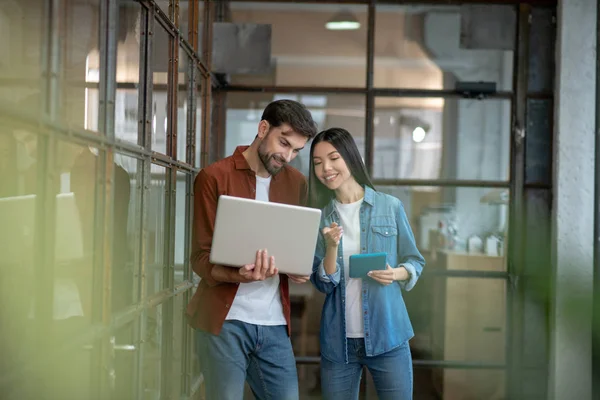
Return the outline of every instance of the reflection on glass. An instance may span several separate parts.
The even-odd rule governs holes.
[[[138,125],[139,103],[138,105],[139,94],[137,89],[116,89],[115,104],[115,138],[133,143],[138,143]]]
[[[96,202],[97,194],[97,178],[100,154],[97,149],[62,143],[59,150],[64,160],[75,158],[69,170],[64,169],[60,181],[60,193],[56,199],[56,252],[54,297],[55,305],[55,319],[66,321],[57,323],[66,329],[79,317],[84,317],[87,322],[91,322],[92,313],[93,293],[94,247],[96,235],[101,234],[101,225],[95,223]]]
[[[36,385],[29,384],[35,388],[38,392],[37,396],[16,398],[13,400],[22,399],[40,398],[73,399],[94,398],[93,383],[91,379],[94,369],[92,346],[88,345],[81,346],[73,346],[60,353],[60,357],[53,363],[51,367],[46,368],[41,377],[36,376]]]
[[[134,398],[135,388],[135,375],[136,361],[139,350],[139,342],[136,338],[134,323],[129,323],[117,331],[114,337],[111,338],[111,345],[113,342],[115,347],[114,356],[115,356],[112,373],[114,373],[114,390],[112,399],[117,400],[129,398]]]
[[[8,160],[14,167],[6,177],[2,171],[3,188],[0,198],[0,240],[2,251],[0,258],[0,322],[3,340],[2,353],[6,355],[6,362],[0,362],[0,370],[5,375],[13,371],[16,365],[46,354],[47,349],[62,344],[91,324],[91,316],[95,225],[94,227],[96,166],[96,154],[86,146],[72,145],[61,141],[57,142],[56,152],[50,156],[57,161],[47,176],[56,176],[55,180],[43,180],[45,187],[40,186],[39,173],[44,168],[41,147],[42,141],[34,132],[22,127],[12,130],[5,126],[7,133],[0,141],[1,148],[12,150]],[[89,359],[79,348],[61,355],[61,360],[54,361],[52,369],[42,369],[36,377],[40,384],[23,390],[36,392],[42,386],[47,392],[62,398],[87,398],[89,386],[85,379],[89,374]],[[53,259],[38,258],[46,246],[52,246]],[[48,237],[41,227],[42,217],[51,224]],[[35,332],[45,320],[52,324],[43,326],[44,333]],[[28,398],[23,392],[13,398]],[[19,393],[20,387],[14,385],[15,393]],[[42,393],[29,393],[36,398]],[[48,267],[54,273],[48,276]]]
[[[496,44],[489,43],[471,47],[465,43],[477,34],[471,31],[467,16],[468,8],[459,6],[419,6],[418,10],[410,6],[377,5],[376,14],[374,76],[375,87],[409,88],[428,89],[454,89],[457,81],[477,81],[496,82],[498,90],[510,90],[512,86],[513,50],[502,49]],[[516,33],[516,23],[504,28]],[[495,9],[489,7],[489,12],[496,13]],[[509,42],[507,47],[512,48],[513,43]]]
[[[350,95],[279,94],[261,94],[231,93],[228,97],[225,152],[226,156],[232,155],[237,145],[249,145],[255,138],[262,113],[264,109],[271,101],[285,99],[295,100],[304,104],[309,110],[318,127],[318,131],[333,127],[341,127],[347,129],[353,136],[364,158],[364,143],[365,107],[364,96]],[[310,141],[290,164],[307,176],[309,167]]]
[[[189,266],[189,246],[187,246],[189,239],[186,235],[186,227],[189,222],[186,213],[186,203],[188,196],[188,174],[181,171],[177,171],[175,217],[175,272],[174,281],[175,285],[184,281],[185,271]]]
[[[198,348],[197,331],[192,328],[188,325],[187,327],[188,331],[189,344],[190,348],[190,357],[191,361],[189,367],[191,372],[192,380],[192,385],[197,382],[202,377],[201,366],[201,361],[198,354],[199,353]],[[196,289],[195,286],[193,290],[188,297],[191,301],[192,296]]]
[[[143,340],[143,384],[144,392],[143,399],[152,400],[161,398],[162,387],[161,386],[161,375],[163,363],[169,363],[170,361],[162,357],[163,339],[163,334],[170,335],[170,327],[166,331],[163,326],[163,313],[166,312],[166,303],[162,303],[148,310],[145,323],[145,334]]]
[[[373,178],[386,179],[462,179],[485,180],[507,180],[509,172],[510,146],[510,100],[445,99],[441,98],[377,98],[374,122],[375,144]]]
[[[177,159],[181,161],[186,161],[187,129],[187,111],[189,107],[188,104],[188,91],[189,73],[188,69],[190,64],[189,58],[185,52],[180,48],[179,51],[179,72],[178,76],[177,113]]]
[[[136,258],[141,220],[141,211],[140,207],[141,197],[141,177],[142,161],[138,159],[121,154],[116,154],[114,166],[114,190],[115,202],[113,208],[114,217],[113,222],[113,262],[111,274],[112,284],[112,305],[113,311],[119,311],[137,301],[138,286],[139,262]]]
[[[139,68],[141,5],[137,2],[119,2],[119,37],[117,51],[117,62],[116,69],[117,85],[115,107],[115,135],[118,139],[138,144],[138,133],[139,107],[138,103],[139,93],[137,88],[140,81]],[[119,83],[133,84],[134,88],[127,88],[119,87]]]
[[[153,41],[153,82],[152,105],[151,136],[151,150],[165,154],[167,150],[168,110],[169,109],[167,88],[169,61],[169,40],[170,36],[160,23],[155,21]]]
[[[151,169],[151,181],[148,190],[148,201],[147,205],[148,209],[146,257],[146,294],[149,296],[163,289],[164,277],[164,270],[166,266],[165,253],[166,239],[168,233],[165,226],[166,196],[166,188],[167,168],[158,165],[152,164]]]
[[[13,371],[15,366],[27,361],[35,354],[36,332],[36,314],[32,312],[38,296],[35,280],[36,273],[35,254],[33,243],[35,231],[39,233],[35,210],[30,209],[35,206],[38,192],[37,181],[37,152],[40,139],[33,131],[3,125],[0,129],[0,154],[6,158],[0,161],[0,180],[0,245],[2,249],[0,256],[0,328],[3,338],[0,351],[5,356],[0,358],[0,374],[4,376]]]
[[[173,354],[172,367],[167,369],[171,377],[170,382],[171,388],[171,398],[176,399],[181,397],[181,383],[183,374],[182,373],[184,354],[189,354],[191,357],[191,351],[183,340],[183,330],[188,328],[187,320],[184,318],[184,314],[187,304],[184,303],[185,295],[182,293],[174,297],[173,301],[174,303],[173,334]]]
[[[279,3],[267,3],[233,1],[231,5],[232,22],[240,23],[266,24],[271,26],[271,52],[272,58],[270,70],[257,74],[232,74],[232,84],[249,84],[269,86],[278,85],[360,87],[364,87],[366,80],[367,9],[365,5],[313,4]],[[342,11],[348,12],[359,24],[358,30],[335,30],[326,28],[326,24],[335,18]]]
[[[65,12],[67,28],[63,40],[69,44],[65,49],[64,65],[66,81],[62,97],[65,122],[73,126],[90,130],[98,130],[98,104],[97,89],[86,89],[86,84],[97,84],[99,80],[99,38],[100,0],[92,0],[84,3],[72,2],[67,3]]]
[[[27,1],[0,1],[0,26],[2,30],[0,37],[0,47],[2,51],[2,66],[0,70],[0,77],[3,83],[0,87],[0,99],[10,104],[20,102],[33,93],[38,92],[41,86],[42,68],[45,64],[43,58],[47,35],[43,28],[48,25],[44,23],[46,0],[29,0]],[[34,104],[28,104],[26,108],[31,108]],[[38,108],[33,108],[33,114],[37,112]]]

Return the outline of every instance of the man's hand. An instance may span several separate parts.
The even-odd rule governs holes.
[[[310,276],[295,275],[291,274],[287,274],[290,280],[291,280],[295,283],[299,284],[306,283],[310,278]]]
[[[408,279],[409,274],[405,267],[391,268],[388,263],[386,270],[376,270],[368,272],[368,276],[383,285],[386,286],[390,284],[395,281],[402,281]]]
[[[275,265],[275,260],[273,256],[269,257],[266,249],[262,250],[257,250],[255,263],[245,265],[239,269],[239,274],[243,277],[246,282],[262,281],[277,274],[278,270]]]

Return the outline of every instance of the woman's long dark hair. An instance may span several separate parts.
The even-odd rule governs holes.
[[[367,170],[354,139],[348,131],[342,128],[331,128],[317,134],[313,140],[310,148],[309,189],[309,206],[321,209],[334,197],[334,192],[326,187],[317,177],[315,174],[313,158],[315,146],[321,142],[328,142],[337,150],[347,165],[351,174],[358,183],[363,186],[368,186],[375,189],[368,174]]]

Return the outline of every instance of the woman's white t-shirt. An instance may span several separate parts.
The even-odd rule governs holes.
[[[362,312],[362,278],[349,278],[349,259],[351,255],[360,254],[360,209],[364,199],[359,200],[359,201],[347,204],[342,204],[335,200],[335,206],[340,218],[340,223],[343,228],[342,247],[344,267],[344,274],[346,289],[346,299],[345,303],[346,321],[346,337],[351,338],[360,338],[364,337],[364,322]]]

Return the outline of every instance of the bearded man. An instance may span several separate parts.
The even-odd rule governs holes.
[[[295,360],[290,339],[290,307],[288,278],[297,283],[305,283],[309,277],[279,274],[274,257],[268,255],[268,249],[257,249],[255,262],[239,268],[213,264],[209,261],[219,195],[226,195],[294,205],[305,205],[307,198],[307,182],[302,173],[288,165],[316,134],[316,125],[309,111],[299,102],[288,100],[278,100],[269,104],[263,112],[256,137],[250,145],[237,147],[234,154],[201,170],[195,180],[193,238],[191,261],[193,270],[201,279],[197,289],[187,308],[188,321],[196,331],[196,350],[204,377],[207,399],[238,400],[243,398],[244,384],[246,380],[257,399],[299,399],[298,384]],[[255,227],[258,232],[267,225]]]

